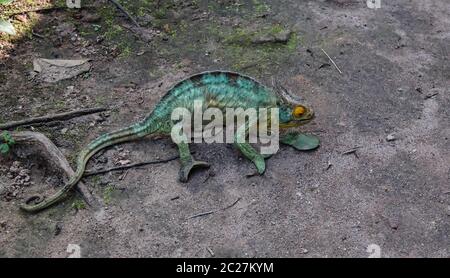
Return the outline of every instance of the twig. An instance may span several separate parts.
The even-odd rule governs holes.
[[[237,204],[241,199],[241,197],[239,197],[235,202],[228,206],[222,209],[223,211],[231,208]]]
[[[254,171],[254,172],[247,174],[246,173],[246,178],[249,178],[259,175],[259,172],[258,171]]]
[[[203,184],[204,183],[210,179],[210,178],[215,176],[215,172],[214,172],[211,170],[208,171],[208,176],[203,180]]]
[[[114,0],[108,0],[112,3],[121,11],[138,27],[140,28],[140,26],[136,20],[130,15],[118,1]]]
[[[434,97],[435,96],[439,94],[439,92],[437,92],[435,93],[429,94],[425,96],[425,99],[429,99]]]
[[[62,6],[57,6],[53,7],[46,7],[33,9],[21,11],[14,12],[7,15],[9,17],[21,14],[24,14],[34,12],[44,12],[42,13],[58,10],[64,10],[68,7]]]
[[[231,208],[237,204],[241,199],[241,197],[240,196],[237,200],[230,205],[224,208],[221,208],[214,210],[209,211],[196,214],[185,219],[187,220],[195,218],[212,214],[220,211],[224,211],[230,208]]]
[[[37,144],[43,147],[45,153],[49,160],[50,160],[58,167],[64,171],[66,175],[70,177],[75,174],[73,170],[65,157],[61,152],[54,144],[51,140],[41,133],[35,132],[23,131],[25,132],[11,132],[11,135],[17,144]],[[97,203],[85,185],[81,181],[75,187],[81,195],[88,205],[97,204]]]
[[[128,170],[126,171],[124,171],[126,172],[122,174],[119,178],[119,180],[123,180],[127,175],[128,174]]]
[[[45,37],[44,36],[37,33],[36,33],[32,30],[31,32],[33,36],[35,36],[41,39],[45,39]]]
[[[362,147],[359,146],[357,146],[349,150],[343,152],[342,155],[354,154],[356,158],[360,158],[359,157],[357,153],[357,150]]]
[[[321,48],[322,51],[328,58],[339,72],[341,75],[342,73],[342,72],[330,56],[326,53],[324,49]]]
[[[199,217],[204,216],[211,214],[212,214],[218,211],[219,210],[214,210],[212,211],[204,212],[197,214],[194,215],[187,218],[187,220]]]
[[[95,171],[85,171],[84,175],[83,176],[85,177],[102,174],[107,173],[112,171],[116,171],[123,170],[131,168],[136,167],[153,164],[166,163],[174,160],[180,157],[178,156],[180,155],[176,155],[166,159],[143,162],[136,163],[127,165],[114,167],[106,169]]]
[[[209,252],[212,257],[216,256],[215,255],[211,248],[210,247],[206,247],[207,251]]]
[[[39,13],[38,12],[44,13],[54,11],[70,9],[66,6],[54,6],[52,7],[44,7],[27,10],[20,11],[16,11],[5,15],[8,17],[9,17],[21,14],[25,14],[33,12]],[[87,9],[93,9],[97,8],[97,7],[93,5],[89,5],[87,6],[83,6],[79,9],[76,10]]]
[[[63,113],[52,115],[32,118],[24,120],[11,122],[3,124],[0,124],[0,130],[12,129],[20,126],[29,125],[39,123],[45,123],[55,121],[67,120],[78,117],[90,114],[106,111],[106,108],[90,108],[86,109],[83,109],[70,112]]]

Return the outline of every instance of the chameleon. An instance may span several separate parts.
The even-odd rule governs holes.
[[[223,111],[227,108],[279,108],[279,125],[280,129],[296,127],[310,122],[314,117],[313,109],[303,104],[285,89],[273,90],[252,78],[248,76],[229,71],[208,71],[193,75],[179,82],[169,89],[156,105],[151,113],[141,121],[119,130],[104,134],[92,141],[79,152],[77,159],[77,168],[75,173],[63,187],[53,195],[46,199],[35,197],[29,198],[21,207],[24,211],[35,212],[45,209],[61,201],[83,176],[87,163],[92,156],[101,150],[109,146],[151,135],[170,135],[174,123],[171,119],[172,111],[176,108],[182,107],[192,111],[194,100],[201,100],[204,104],[205,108],[214,107]],[[187,182],[190,171],[195,168],[210,167],[207,162],[196,160],[190,152],[188,141],[177,142],[180,163],[179,178],[180,182]],[[263,174],[265,170],[265,156],[261,154],[248,142],[239,142],[235,139],[234,144],[244,156],[254,163],[259,174]]]

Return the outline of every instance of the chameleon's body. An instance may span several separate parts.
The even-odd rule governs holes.
[[[85,147],[78,156],[76,173],[61,190],[49,198],[37,204],[24,204],[20,208],[32,212],[42,210],[61,200],[82,177],[88,160],[101,149],[116,144],[154,134],[170,135],[174,124],[171,118],[172,111],[176,108],[185,108],[193,112],[195,99],[204,102],[204,109],[211,107],[218,108],[225,112],[225,108],[241,108],[245,109],[252,108],[279,108],[279,117],[280,127],[291,127],[300,125],[311,120],[314,116],[312,110],[287,97],[276,93],[267,87],[249,77],[226,71],[214,71],[201,73],[190,77],[180,82],[170,89],[155,107],[152,113],[142,121],[123,129],[100,136]],[[197,161],[192,157],[187,143],[178,143],[181,164],[180,175],[180,180],[186,182],[190,171],[194,167],[209,167],[206,162]],[[264,157],[260,154],[248,143],[235,143],[242,153],[254,163],[261,175],[265,169]]]

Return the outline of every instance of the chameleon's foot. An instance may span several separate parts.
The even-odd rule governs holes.
[[[179,180],[182,182],[186,182],[188,181],[188,177],[192,169],[200,167],[203,168],[209,168],[210,166],[207,162],[191,160],[193,161],[189,162],[182,166],[179,172]]]
[[[262,175],[265,171],[265,161],[263,156],[258,156],[253,159],[252,160],[256,167],[259,174]]]
[[[273,155],[274,154],[262,154],[262,157],[265,159],[271,158]]]

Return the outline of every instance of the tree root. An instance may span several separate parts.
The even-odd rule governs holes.
[[[69,120],[70,119],[86,115],[102,112],[108,109],[100,107],[98,108],[94,108],[82,109],[70,112],[63,113],[46,116],[31,118],[19,121],[15,121],[3,124],[0,124],[0,130],[5,130],[15,128],[21,126],[36,124],[45,123],[55,121]]]
[[[66,175],[70,177],[75,174],[69,163],[65,157],[59,149],[55,146],[53,142],[41,133],[37,132],[22,131],[24,132],[10,132],[10,133],[16,144],[33,145],[39,145],[44,151],[44,155],[53,163],[59,168],[63,170]],[[88,205],[93,206],[97,206],[98,202],[92,195],[85,185],[80,181],[75,188],[81,195]]]

